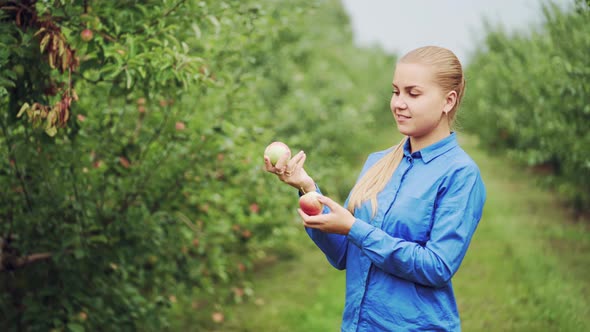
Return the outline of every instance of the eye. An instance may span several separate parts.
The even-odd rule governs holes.
[[[416,97],[420,95],[420,93],[416,91],[410,91],[409,94],[410,96],[415,97]]]
[[[399,93],[399,91],[395,90],[393,90],[392,93],[394,95],[398,95]]]

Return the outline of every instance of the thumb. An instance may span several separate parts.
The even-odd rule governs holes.
[[[340,205],[328,197],[322,195],[318,197],[318,201],[327,206],[333,211],[337,208],[341,206]]]

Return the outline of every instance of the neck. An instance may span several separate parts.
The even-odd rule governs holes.
[[[450,127],[442,124],[426,135],[420,136],[410,136],[411,153],[413,153],[431,145],[447,137],[451,134]]]

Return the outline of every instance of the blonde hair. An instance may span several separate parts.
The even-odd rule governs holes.
[[[427,65],[431,66],[434,71],[435,82],[438,84],[445,94],[454,90],[457,94],[456,102],[452,109],[447,113],[450,125],[452,124],[457,110],[461,102],[465,89],[465,80],[461,63],[453,52],[445,48],[434,46],[426,46],[411,51],[401,58],[397,63],[411,63]],[[360,207],[364,201],[370,200],[372,206],[373,216],[375,216],[377,209],[377,196],[384,188],[399,165],[403,157],[403,148],[407,141],[408,137],[404,137],[398,145],[392,147],[391,151],[378,161],[369,169],[366,172],[353,188],[348,203],[348,210],[354,214],[354,209]]]

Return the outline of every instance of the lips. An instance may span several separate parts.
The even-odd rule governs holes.
[[[400,114],[396,114],[396,118],[399,120],[403,121],[404,120],[408,120],[412,118],[409,116],[404,115]]]

